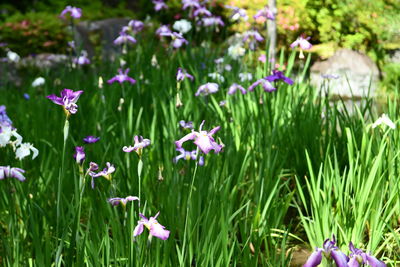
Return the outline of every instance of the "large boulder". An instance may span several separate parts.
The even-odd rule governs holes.
[[[311,84],[315,86],[324,93],[329,87],[329,94],[332,96],[337,96],[346,99],[350,98],[355,99],[359,99],[368,96],[374,96],[378,85],[379,77],[379,70],[375,63],[365,54],[347,49],[340,49],[331,57],[324,61],[319,61],[313,64],[311,68]]]
[[[118,37],[122,27],[127,25],[130,19],[122,18],[112,18],[108,19],[94,21],[85,21],[81,22],[76,26],[75,31],[75,41],[79,47],[81,47],[88,52],[90,58],[94,55],[95,45],[100,45],[102,48],[102,55],[103,59],[113,59],[116,55],[120,53],[121,49],[120,47],[113,44],[113,41]],[[100,44],[93,44],[90,35],[96,35],[100,37]]]

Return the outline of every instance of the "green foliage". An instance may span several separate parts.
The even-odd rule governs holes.
[[[34,53],[53,52],[57,53],[64,52],[67,45],[68,35],[64,24],[56,15],[40,12],[41,13],[30,12],[32,13],[22,14],[18,13],[7,18],[4,22],[0,24],[0,42],[6,42],[11,50],[15,51],[22,56],[25,56]]]
[[[388,92],[394,92],[399,88],[400,82],[400,64],[398,63],[388,63],[384,65],[382,70],[384,74],[383,78],[381,82],[382,89]]]

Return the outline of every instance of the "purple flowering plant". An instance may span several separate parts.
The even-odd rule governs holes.
[[[74,91],[70,89],[63,89],[60,94],[60,97],[57,96],[53,94],[46,97],[49,99],[54,103],[63,107],[67,117],[71,114],[75,114],[76,113],[78,109],[78,105],[76,103],[83,92],[82,90],[78,91]]]
[[[82,9],[80,8],[75,7],[71,6],[66,6],[62,12],[61,11],[60,17],[63,18],[68,14],[72,17],[70,18],[79,19],[82,15]]]
[[[90,144],[98,142],[100,139],[100,137],[90,136],[85,136],[87,137],[83,138],[83,140],[86,144]]]
[[[135,84],[136,82],[136,80],[128,76],[128,74],[130,70],[128,67],[126,70],[120,69],[118,69],[118,74],[109,80],[107,81],[110,85],[111,84],[115,82],[119,82],[120,84],[124,82],[128,82],[132,84]]]
[[[118,197],[112,198],[107,199],[107,200],[110,204],[114,206],[118,206],[120,204],[124,207],[126,206],[127,202],[132,201],[139,201],[139,198],[135,196],[127,196],[129,197],[121,198]]]
[[[272,83],[273,82],[282,80],[280,81],[282,81],[290,85],[293,85],[294,81],[289,78],[285,76],[282,72],[277,70],[273,70],[273,74],[266,77],[258,80],[251,85],[250,86],[248,89],[248,91],[253,91],[255,87],[256,87],[261,84],[266,92],[272,92],[276,90],[276,89]]]
[[[26,172],[22,169],[8,166],[0,166],[0,180],[2,180],[6,178],[15,178],[22,182],[26,179],[23,174]]]
[[[133,151],[134,151],[141,157],[143,149],[151,144],[151,142],[149,139],[145,139],[141,136],[135,136],[134,139],[134,146],[124,146],[122,149],[124,152],[129,153]]]
[[[200,126],[199,131],[196,131],[192,130],[192,132],[184,136],[184,137],[177,141],[175,143],[177,149],[181,149],[183,144],[184,143],[190,140],[194,140],[193,142],[204,154],[208,154],[212,149],[216,153],[218,153],[222,151],[223,145],[218,144],[214,139],[213,135],[220,129],[220,126],[218,126],[209,131],[209,132],[202,130],[203,124],[204,126],[205,121],[203,120]]]
[[[134,237],[138,236],[138,235],[142,234],[144,227],[145,227],[149,230],[150,234],[150,236],[153,236],[158,238],[164,240],[168,239],[170,232],[171,231],[166,230],[164,226],[160,224],[157,220],[158,215],[159,217],[159,211],[154,217],[150,217],[150,219],[147,219],[144,215],[140,213],[139,216],[142,218],[138,221],[138,225],[135,228],[133,233]]]

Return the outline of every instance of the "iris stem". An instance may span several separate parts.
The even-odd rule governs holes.
[[[185,220],[184,233],[184,237],[182,249],[182,253],[184,253],[186,244],[187,236],[187,229],[189,213],[190,202],[192,194],[194,183],[197,171],[198,165],[198,161],[196,161],[195,165],[195,169],[192,178],[190,189],[187,202],[186,213]],[[183,266],[184,266],[184,264],[181,260],[180,265]],[[199,151],[198,147],[197,150],[196,155],[198,155]]]

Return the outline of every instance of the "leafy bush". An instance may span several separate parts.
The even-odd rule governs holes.
[[[0,25],[0,38],[1,42],[6,42],[11,50],[15,51],[22,56],[25,56],[33,53],[54,52],[64,52],[67,45],[67,41],[69,38],[65,26],[56,15],[41,12],[39,13],[32,13],[22,14],[18,13],[8,18],[2,23]]]

